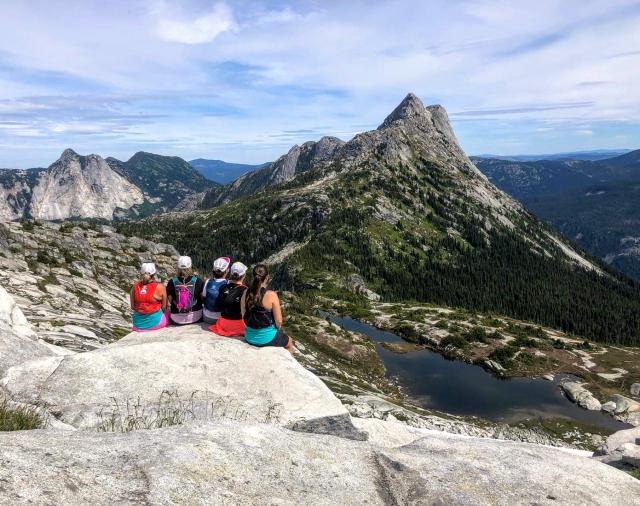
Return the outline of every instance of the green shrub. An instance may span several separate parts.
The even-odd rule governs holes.
[[[37,262],[47,265],[57,265],[57,260],[45,250],[38,250],[36,258]]]
[[[487,340],[487,334],[484,328],[479,326],[475,326],[467,331],[466,335],[466,339],[471,342],[478,342],[485,343]]]
[[[71,232],[75,225],[69,222],[64,222],[60,227],[59,231],[63,234],[67,234]]]
[[[446,329],[445,330],[449,328],[449,324],[447,321],[443,320],[438,320],[440,321],[436,322],[435,327],[442,329]]]
[[[536,340],[526,336],[518,335],[515,339],[510,345],[517,347],[536,348],[538,344]]]
[[[31,430],[39,428],[42,424],[42,420],[35,410],[34,408],[24,407],[9,407],[5,401],[0,404],[0,432],[5,431]]]
[[[83,273],[82,272],[78,270],[73,268],[74,267],[69,267],[68,269],[69,273],[73,276],[79,277],[83,277]]]
[[[504,347],[495,349],[488,356],[488,358],[504,365],[511,361],[517,350],[515,347],[509,346]]]
[[[554,339],[552,343],[553,348],[558,349],[570,350],[572,348],[570,344],[560,340],[561,339]]]
[[[441,340],[440,345],[443,347],[452,346],[456,348],[465,348],[468,344],[466,340],[461,336],[453,334],[450,334]]]
[[[406,338],[411,340],[415,340],[419,338],[419,333],[416,329],[414,325],[408,322],[403,321],[399,323],[394,327],[394,332]]]
[[[532,365],[535,361],[535,357],[531,354],[527,352],[522,352],[518,355],[517,360],[519,362],[528,365]]]
[[[503,335],[499,332],[496,330],[495,329],[492,333],[488,334],[487,335],[488,338],[494,340],[501,340],[503,339]]]

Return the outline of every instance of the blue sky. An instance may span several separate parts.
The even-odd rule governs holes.
[[[447,109],[460,142],[468,153],[522,154],[609,148],[640,148],[640,1],[615,0],[463,1],[226,1],[119,1],[62,0],[2,2],[0,9],[0,167],[48,166],[66,148],[125,159],[138,150],[196,158],[218,158],[235,162],[256,163],[274,159],[294,144],[331,134],[347,140],[360,131],[375,128],[410,90],[427,104],[440,103]]]

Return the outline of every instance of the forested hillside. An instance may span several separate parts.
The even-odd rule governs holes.
[[[418,300],[499,313],[556,327],[601,341],[628,344],[640,344],[640,286],[563,242],[547,227],[488,182],[461,151],[447,121],[445,111],[437,106],[425,107],[411,95],[375,131],[360,134],[339,149],[333,158],[317,163],[285,183],[206,211],[155,216],[143,221],[123,224],[121,230],[174,244],[182,253],[192,255],[199,268],[206,272],[215,257],[225,254],[252,264],[281,252],[270,260],[278,265],[277,280],[281,287],[328,292],[352,288],[354,274],[362,277],[369,288],[389,301]]]

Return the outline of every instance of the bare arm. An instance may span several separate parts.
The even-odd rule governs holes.
[[[135,310],[134,294],[135,286],[136,285],[132,286],[132,287],[130,291],[130,306],[132,310]]]
[[[271,305],[271,309],[273,313],[274,321],[277,328],[281,328],[283,323],[283,318],[279,298],[275,291],[270,291]]]
[[[163,284],[158,284],[156,288],[156,290],[154,294],[154,299],[161,303],[162,310],[165,311],[167,308],[167,294],[166,289]]]
[[[244,316],[246,312],[246,300],[247,290],[245,290],[241,298],[240,304],[241,314],[241,315],[244,320]]]

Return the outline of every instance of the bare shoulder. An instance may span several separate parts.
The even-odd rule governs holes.
[[[277,292],[272,290],[267,290],[264,297],[265,302],[279,302],[279,300]]]

